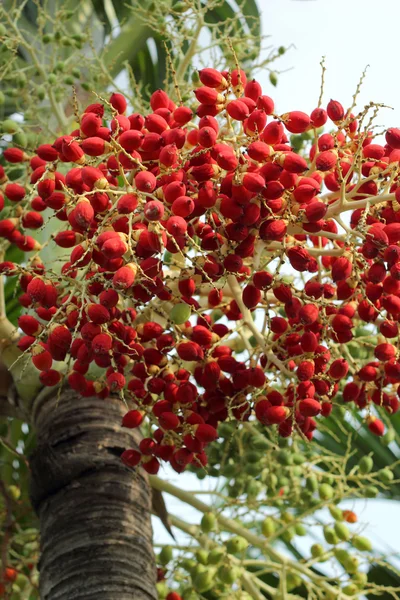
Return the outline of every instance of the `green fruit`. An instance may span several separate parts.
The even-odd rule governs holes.
[[[244,457],[245,462],[250,463],[258,463],[262,458],[262,454],[258,453],[260,452],[251,451],[247,453],[246,453]]]
[[[365,496],[368,498],[374,498],[378,496],[379,492],[378,488],[374,486],[367,486],[364,491],[365,491]]]
[[[226,463],[221,469],[221,474],[225,477],[229,479],[230,478],[234,475],[237,469],[237,466],[233,463]]]
[[[244,552],[247,548],[249,544],[247,540],[241,536],[236,536],[232,538],[226,543],[226,546],[228,553],[233,554]]]
[[[318,490],[319,496],[322,500],[329,500],[333,497],[334,493],[332,486],[327,483],[324,483],[320,485]]]
[[[188,558],[183,558],[179,563],[179,564],[182,568],[190,573],[192,573],[196,567],[197,566],[196,562],[192,559]]]
[[[216,529],[216,518],[214,514],[210,512],[204,514],[201,520],[201,528],[204,533],[208,533]]]
[[[191,309],[189,305],[185,303],[180,303],[175,305],[174,305],[171,311],[170,316],[172,322],[178,325],[184,324],[191,316]]]
[[[225,555],[225,551],[221,548],[216,548],[212,550],[211,550],[208,556],[208,562],[209,564],[216,565],[221,562],[221,561]]]
[[[208,564],[208,560],[209,554],[207,550],[201,549],[197,551],[195,555],[198,562],[199,563],[202,565],[206,565]]]
[[[71,76],[67,76],[65,77],[64,77],[63,81],[65,85],[72,85],[76,82],[74,82],[74,78]]]
[[[351,558],[351,557],[350,553],[346,550],[342,548],[335,548],[334,550],[334,554],[337,560],[342,564],[343,564]]]
[[[294,528],[290,528],[288,529],[282,533],[282,540],[286,543],[290,543],[293,539],[295,536],[295,532]]]
[[[293,522],[295,520],[295,516],[291,513],[284,511],[281,515],[281,519],[282,519],[284,523],[288,524]]]
[[[334,526],[334,530],[339,539],[343,541],[347,541],[349,540],[351,535],[349,530],[347,526],[342,522],[336,522]]]
[[[278,49],[278,51],[279,55],[283,55],[286,51],[286,48],[284,46],[280,46]]]
[[[361,474],[367,474],[371,472],[373,468],[373,460],[371,456],[366,456],[362,457],[359,463],[359,470]]]
[[[10,495],[15,501],[19,500],[20,496],[21,496],[21,492],[20,488],[15,485],[11,485],[8,487],[8,491]]]
[[[246,463],[244,469],[247,474],[253,476],[253,477],[259,475],[261,468],[259,463]]]
[[[301,586],[302,582],[302,580],[300,576],[296,574],[288,572],[286,579],[286,585],[287,589],[289,592],[296,588]]]
[[[276,460],[282,465],[287,466],[291,465],[293,463],[293,459],[292,456],[289,451],[283,450],[282,450],[277,453]]]
[[[269,537],[275,533],[276,527],[275,521],[270,517],[268,517],[262,522],[261,527],[262,534],[266,537]]]
[[[44,44],[48,44],[52,42],[54,38],[53,39],[53,35],[49,34],[44,34],[42,37],[42,41]]]
[[[300,465],[304,463],[306,459],[304,455],[300,453],[294,453],[293,456],[293,463],[296,465]]]
[[[324,537],[327,543],[334,545],[338,543],[339,539],[335,532],[335,531],[332,527],[326,526],[323,528]]]
[[[306,489],[313,493],[317,491],[318,487],[318,480],[316,476],[312,475],[306,479]]]
[[[44,99],[46,96],[46,91],[44,87],[40,86],[36,88],[36,92],[39,100],[44,100]]]
[[[312,545],[310,550],[313,558],[320,558],[325,552],[325,551],[322,545],[317,543]]]
[[[269,449],[269,444],[267,440],[260,436],[258,437],[252,438],[252,447],[256,450],[262,451],[263,452]]]
[[[0,105],[4,105],[5,101],[5,96],[3,92],[1,90],[0,93]]]
[[[341,509],[333,505],[331,505],[330,507],[329,505],[329,510],[332,517],[334,519],[337,521],[339,521],[343,520],[343,513]]]
[[[368,576],[367,573],[358,571],[352,575],[352,578],[355,584],[356,583],[359,587],[363,587],[367,584],[368,580]]]
[[[209,590],[214,584],[215,573],[215,569],[209,569],[205,571],[198,573],[194,578],[193,583],[196,590],[201,594]]]
[[[357,572],[359,566],[359,562],[358,558],[354,556],[350,556],[345,562],[344,560],[343,566],[347,573],[352,574],[356,572]]]
[[[226,584],[231,585],[236,582],[239,576],[239,571],[236,567],[232,567],[228,565],[221,565],[218,570],[218,577],[220,581]]]
[[[307,530],[305,526],[302,524],[300,523],[295,526],[295,531],[296,535],[301,536],[303,536],[307,535]]]
[[[253,499],[257,497],[261,491],[263,487],[261,483],[261,482],[258,481],[253,479],[248,484],[246,488],[246,492],[248,497],[251,499]]]
[[[161,565],[166,565],[172,560],[173,556],[173,550],[171,546],[167,545],[161,549],[161,550],[158,556],[158,559]]]
[[[159,600],[164,600],[166,597],[169,591],[169,586],[163,581],[159,581],[161,582],[156,583],[156,589],[158,596]]]
[[[394,441],[396,436],[396,433],[394,429],[389,429],[382,438],[381,437],[383,443],[386,445],[388,445]]]
[[[351,596],[355,595],[358,591],[358,586],[353,583],[347,584],[349,585],[344,586],[342,590],[345,595]]]
[[[384,468],[386,469],[383,469],[378,472],[378,476],[380,480],[383,483],[387,484],[391,482],[394,478],[394,474],[393,473],[389,468]]]
[[[18,146],[25,148],[27,147],[28,143],[27,137],[25,133],[21,131],[17,132],[13,135],[13,143]]]
[[[57,77],[54,73],[50,73],[47,79],[48,83],[51,85],[55,85],[57,81]]]
[[[354,547],[358,550],[362,552],[366,551],[367,552],[368,552],[372,551],[372,545],[371,541],[367,538],[362,536],[354,536],[351,542]]]
[[[183,600],[200,600],[200,596],[190,587],[191,588],[187,588],[182,591],[182,596]]]
[[[19,124],[11,119],[5,119],[1,124],[1,128],[4,133],[13,134],[15,134],[20,128]]]
[[[2,24],[0,24],[0,36],[3,37],[5,36],[7,31],[5,26]]]
[[[278,82],[278,78],[275,72],[270,72],[269,76],[269,80],[271,84],[275,87],[276,87]]]

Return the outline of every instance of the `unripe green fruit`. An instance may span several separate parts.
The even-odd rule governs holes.
[[[369,552],[372,550],[372,545],[371,541],[367,538],[362,536],[354,536],[351,542],[354,547],[358,550],[362,552],[364,551]]]
[[[303,536],[307,535],[307,530],[306,528],[303,524],[299,523],[295,526],[295,531],[296,535],[301,536]]]
[[[295,520],[295,516],[291,513],[285,511],[281,514],[281,518],[284,522],[288,524],[293,522]]]
[[[302,582],[302,580],[300,576],[296,574],[289,572],[287,575],[286,579],[286,583],[287,589],[289,592],[296,588],[301,586]]]
[[[280,46],[278,49],[278,51],[279,55],[283,55],[286,51],[286,48],[284,46]]]
[[[275,72],[270,72],[269,77],[270,83],[275,87],[276,87],[278,82],[278,78]]]
[[[236,536],[227,541],[226,546],[228,553],[233,554],[244,552],[247,548],[249,544],[247,540],[241,536]]]
[[[244,469],[245,473],[254,477],[259,475],[261,468],[260,463],[245,463],[245,465]]]
[[[343,520],[343,511],[339,508],[333,505],[331,505],[330,507],[329,505],[329,510],[332,517],[334,519],[337,521],[339,521]]]
[[[347,526],[342,522],[336,522],[334,526],[334,528],[335,532],[339,539],[343,541],[347,541],[349,540],[351,535],[349,530]]]
[[[358,571],[352,575],[353,582],[357,584],[359,587],[363,587],[367,584],[368,580],[368,576],[367,573]]]
[[[335,531],[332,527],[326,526],[323,528],[324,537],[327,543],[334,545],[338,543],[339,539],[335,532]]]
[[[11,497],[16,501],[21,497],[21,492],[20,488],[15,485],[10,485],[8,488],[8,492]]]
[[[11,119],[5,119],[1,124],[1,129],[4,133],[13,134],[17,132],[20,128],[19,124]]]
[[[298,477],[302,477],[303,473],[303,469],[300,465],[296,465],[291,469],[291,473],[293,477],[297,478]]]
[[[57,80],[57,76],[54,73],[50,73],[47,79],[47,80],[50,85],[52,85],[56,84]]]
[[[201,549],[197,551],[195,555],[198,562],[199,563],[206,566],[208,563],[209,554],[207,550]]]
[[[36,88],[36,92],[39,100],[44,100],[44,99],[46,96],[46,91],[44,87],[40,86]]]
[[[191,314],[191,309],[189,305],[185,303],[180,303],[175,305],[174,305],[171,311],[170,316],[172,322],[178,325],[180,325],[184,323],[190,318]]]
[[[282,451],[279,451],[276,457],[277,461],[281,464],[285,466],[290,466],[293,462],[292,456],[289,451],[284,450],[280,450]]]
[[[387,484],[391,482],[394,478],[394,474],[393,473],[389,468],[384,468],[386,469],[383,469],[378,472],[378,476],[380,480],[383,483]]]
[[[228,463],[224,465],[221,470],[221,474],[225,477],[229,479],[234,475],[237,469],[237,466],[233,463]]]
[[[337,560],[342,564],[343,564],[351,558],[351,557],[350,553],[346,550],[342,548],[335,548],[334,550],[334,554]]]
[[[347,573],[352,574],[356,572],[357,572],[359,566],[359,562],[358,558],[354,556],[350,556],[345,562],[344,560],[343,566]]]
[[[20,146],[21,147],[26,148],[28,144],[27,135],[23,132],[22,131],[15,133],[13,136],[13,142],[16,146]]]
[[[5,101],[5,96],[3,92],[1,90],[0,93],[0,105],[4,105]]]
[[[215,573],[215,569],[209,569],[205,571],[198,573],[194,578],[193,583],[196,590],[201,594],[207,591],[212,587],[214,583]]]
[[[334,493],[332,486],[326,483],[324,483],[320,485],[318,490],[319,496],[322,500],[329,500],[333,497]]]
[[[236,567],[232,567],[228,565],[223,565],[218,568],[218,577],[220,581],[228,585],[231,585],[236,582],[239,576],[239,571]]]
[[[275,533],[276,527],[275,521],[271,517],[267,517],[262,523],[261,525],[261,529],[262,533],[265,537],[269,537]]]
[[[244,457],[245,462],[250,463],[258,463],[262,458],[262,454],[258,452],[252,451],[247,452]]]
[[[318,481],[316,476],[312,475],[306,479],[306,487],[309,491],[313,493],[317,491],[318,487]]]
[[[2,24],[0,24],[0,36],[3,37],[6,35],[6,31],[7,31],[4,25]]]
[[[382,442],[386,445],[388,445],[394,441],[396,436],[396,433],[394,429],[388,429],[388,430],[382,438]]]
[[[225,555],[224,549],[220,548],[216,548],[212,550],[211,550],[208,556],[208,560],[209,564],[216,565],[222,560]]]
[[[373,461],[372,457],[368,456],[363,456],[360,461],[359,464],[359,470],[361,474],[367,474],[371,472],[373,467]]]
[[[322,545],[317,543],[312,545],[310,550],[313,558],[320,558],[325,552],[325,551]]]
[[[179,563],[180,566],[184,569],[190,573],[192,573],[196,567],[197,566],[196,562],[192,559],[188,558],[183,558]]]
[[[365,489],[365,496],[368,498],[373,498],[377,497],[379,493],[379,489],[377,487],[373,486],[367,486]]]
[[[256,480],[251,480],[246,487],[246,491],[248,498],[253,499],[257,497],[263,488],[262,483]]]
[[[204,514],[201,520],[201,528],[204,533],[208,533],[216,529],[216,518],[214,514],[210,512]]]
[[[290,528],[288,529],[282,533],[282,540],[287,543],[290,543],[293,539],[295,536],[295,532],[294,528]]]
[[[173,556],[173,550],[171,546],[167,545],[162,548],[158,556],[158,559],[161,565],[166,565],[172,560]]]
[[[72,85],[76,82],[74,82],[74,78],[71,76],[66,76],[63,80],[64,84],[67,85]]]
[[[358,590],[357,586],[353,583],[351,583],[345,586],[344,586],[342,590],[344,594],[351,596],[357,594]]]
[[[256,450],[262,451],[263,452],[267,450],[268,450],[269,446],[268,441],[262,437],[261,436],[257,436],[257,437],[252,438],[252,447]]]
[[[48,44],[54,40],[53,35],[45,33],[42,37],[42,41],[44,44]]]
[[[278,483],[278,478],[275,473],[270,473],[266,476],[265,481],[265,482],[269,487],[273,488],[276,488]]]
[[[183,600],[200,600],[200,596],[194,591],[192,587],[188,587],[182,591],[182,596]]]
[[[156,589],[158,596],[159,600],[164,600],[169,592],[169,588],[165,581],[161,581],[156,583]]]
[[[285,476],[280,476],[282,477],[278,477],[278,487],[280,488],[282,487],[287,486],[290,484],[290,480],[289,478]]]

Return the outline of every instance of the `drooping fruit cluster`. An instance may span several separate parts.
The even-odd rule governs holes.
[[[149,473],[156,473],[162,458],[180,473],[189,465],[206,465],[205,445],[216,439],[218,425],[225,420],[248,420],[253,414],[265,426],[276,426],[283,438],[298,432],[311,440],[318,415],[329,417],[337,392],[343,392],[343,401],[367,410],[366,421],[371,432],[382,435],[385,424],[374,414],[378,409],[389,414],[397,411],[400,368],[397,343],[400,314],[400,190],[397,179],[400,157],[400,129],[386,131],[386,146],[375,142],[372,132],[363,128],[366,111],[355,117],[331,99],[326,108],[317,107],[309,115],[296,110],[277,116],[273,100],[241,70],[219,72],[210,68],[200,71],[201,86],[193,91],[199,103],[195,115],[187,105],[176,104],[160,89],[151,96],[149,115],[129,114],[125,97],[114,93],[109,100],[88,106],[79,118],[79,128],[31,152],[14,147],[3,152],[7,163],[26,168],[24,176],[12,181],[1,167],[0,181],[7,203],[1,198],[0,238],[32,254],[27,264],[1,263],[0,271],[7,276],[18,276],[23,292],[19,300],[28,312],[19,318],[20,349],[30,355],[44,385],[54,386],[64,379],[82,396],[119,394],[130,408],[123,420],[124,427],[138,427],[145,418],[151,424],[149,436],[143,439],[138,450],[127,450],[121,458],[132,467],[140,463]],[[46,242],[57,250],[63,267],[41,263],[41,243],[25,231],[42,229],[46,208],[59,223],[59,230]],[[287,136],[309,132],[315,137],[308,154],[293,151]],[[360,344],[371,351],[362,362],[357,354]]]

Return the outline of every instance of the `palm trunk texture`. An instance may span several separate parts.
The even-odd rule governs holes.
[[[42,600],[155,600],[157,596],[155,589],[156,570],[152,545],[151,512],[151,490],[142,470],[135,472],[123,465],[119,457],[123,448],[137,447],[138,433],[120,427],[124,407],[120,401],[81,397],[70,389],[58,395],[40,395],[33,406],[32,417],[37,434],[37,447],[30,459],[32,476],[31,495],[33,505],[39,517],[41,534],[40,591]]]

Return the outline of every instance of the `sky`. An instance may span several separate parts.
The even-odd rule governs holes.
[[[264,44],[277,46],[294,46],[274,64],[275,69],[283,72],[279,75],[276,89],[270,84],[268,71],[261,73],[257,76],[265,93],[274,98],[278,115],[290,110],[300,110],[310,113],[317,105],[320,90],[321,74],[320,60],[324,55],[326,67],[323,106],[331,99],[339,100],[346,108],[351,105],[353,95],[363,71],[369,65],[366,77],[362,86],[357,107],[362,108],[371,101],[385,104],[393,108],[381,110],[376,123],[386,128],[400,126],[400,90],[397,64],[400,14],[400,0],[385,0],[380,3],[375,0],[276,0],[257,0],[262,12],[262,34],[271,36]],[[363,534],[370,536],[376,547],[385,552],[389,548],[400,553],[397,528],[392,525],[400,521],[400,504],[387,501],[375,501],[345,502],[341,507],[356,510],[365,529]],[[191,475],[178,475],[170,469],[159,474],[186,489],[209,489],[210,481],[198,481]],[[198,524],[202,515],[166,495],[167,507],[176,514],[185,514],[184,518]],[[171,539],[160,524],[158,519],[154,519],[155,541],[159,543],[170,543]],[[300,540],[301,550],[306,550],[313,542],[309,538]],[[203,495],[201,500],[208,501]]]

